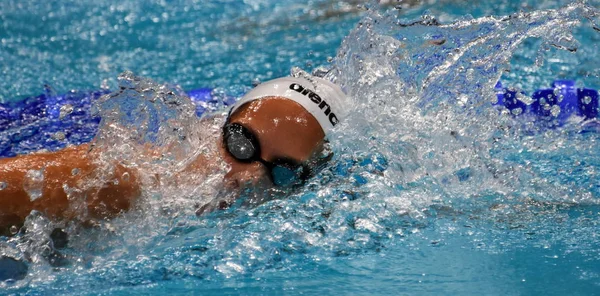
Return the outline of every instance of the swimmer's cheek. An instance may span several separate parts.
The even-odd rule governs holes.
[[[258,186],[265,187],[270,187],[274,185],[271,182],[266,168],[260,162],[245,163],[233,160],[232,158],[228,156],[223,158],[229,165],[229,169],[225,176],[225,183],[232,188],[242,189],[250,187],[254,188]]]

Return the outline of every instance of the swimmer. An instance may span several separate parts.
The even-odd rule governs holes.
[[[229,165],[224,181],[233,188],[242,189],[249,186],[293,188],[302,184],[315,173],[320,164],[329,159],[322,156],[327,134],[344,116],[345,96],[340,87],[325,79],[305,74],[301,77],[284,77],[262,83],[242,97],[230,110],[224,125],[218,145],[218,155]],[[43,152],[0,159],[0,235],[12,235],[18,230],[27,216],[34,210],[42,213],[54,221],[66,221],[83,218],[84,222],[113,217],[130,209],[141,195],[140,174],[134,169],[117,164],[108,171],[94,162],[95,153],[89,144],[73,146],[55,152]],[[207,155],[200,155],[181,172],[187,174],[206,175],[206,164],[211,161]],[[97,185],[93,180],[111,180]],[[228,207],[227,201],[218,207]]]

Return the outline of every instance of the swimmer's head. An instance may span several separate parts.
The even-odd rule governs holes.
[[[323,152],[325,144],[325,138],[346,114],[345,95],[338,86],[324,79],[316,77],[299,78],[293,77],[286,77],[265,82],[249,92],[237,103],[232,108],[223,130],[223,147],[224,157],[231,167],[228,177],[238,182],[263,183],[267,182],[279,186],[300,184],[313,174],[319,165],[330,156]]]

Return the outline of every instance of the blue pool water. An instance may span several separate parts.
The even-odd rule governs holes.
[[[554,79],[576,79],[578,85],[600,89],[599,2],[542,1],[457,1],[405,2],[387,4],[322,1],[183,1],[7,1],[0,2],[0,102],[9,103],[46,92],[63,95],[71,90],[117,89],[119,83],[135,90],[101,102],[92,111],[106,119],[94,144],[107,150],[102,159],[126,161],[150,173],[177,170],[176,161],[150,164],[140,155],[139,142],[151,142],[165,152],[184,152],[197,143],[164,132],[126,114],[128,109],[144,105],[159,120],[158,126],[211,140],[218,123],[204,127],[194,118],[192,105],[177,91],[209,86],[217,98],[239,97],[255,83],[290,73],[293,66],[311,70],[323,65],[354,101],[350,116],[330,138],[335,155],[332,163],[301,190],[259,205],[239,204],[227,210],[196,217],[193,205],[209,202],[219,194],[217,180],[202,180],[185,188],[145,188],[144,197],[134,211],[90,229],[76,224],[56,224],[35,213],[26,220],[27,232],[0,240],[0,254],[28,259],[28,274],[23,280],[0,283],[0,294],[62,295],[199,294],[284,294],[531,295],[594,295],[600,292],[600,148],[598,132],[588,132],[592,124],[575,118],[557,129],[530,118],[515,119],[505,110],[492,106],[498,79],[518,92],[549,87]],[[48,263],[48,237],[57,225],[70,234],[63,264]],[[180,109],[168,108],[168,100],[180,101]],[[0,133],[7,138],[14,129]]]

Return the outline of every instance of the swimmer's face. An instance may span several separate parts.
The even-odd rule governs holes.
[[[260,158],[267,162],[275,162],[281,159],[287,159],[299,164],[305,162],[322,149],[325,135],[317,120],[299,104],[291,100],[279,97],[269,97],[250,102],[237,109],[230,117],[228,123],[241,125],[250,131],[254,136],[260,148]],[[222,145],[221,149],[224,159],[230,166],[230,170],[226,176],[227,180],[241,187],[248,185],[273,186],[268,169],[260,161],[243,162],[234,158]]]

